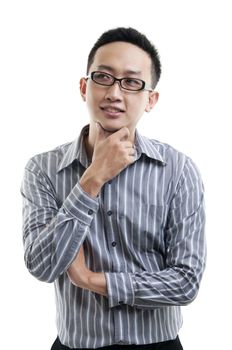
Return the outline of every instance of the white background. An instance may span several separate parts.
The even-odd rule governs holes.
[[[187,154],[195,161],[200,169],[206,188],[208,257],[207,267],[197,299],[190,305],[183,308],[184,322],[180,335],[185,350],[208,349],[231,349],[231,319],[226,317],[231,314],[231,175],[231,132],[230,121],[232,117],[231,98],[232,75],[231,20],[230,1],[189,1],[185,0],[155,1],[104,0],[90,1],[43,1],[13,1],[8,0],[0,2],[0,53],[1,163],[1,271],[0,306],[1,328],[0,347],[5,349],[48,350],[56,336],[55,319],[55,309],[53,285],[43,283],[30,276],[24,265],[21,232],[21,198],[19,190],[25,164],[30,157],[76,138],[82,126],[88,122],[87,112],[78,92],[79,79],[85,72],[88,52],[103,31],[118,26],[133,26],[147,35],[159,49],[163,67],[163,72],[159,86],[160,100],[152,113],[144,115],[138,127],[141,133],[168,143]]]

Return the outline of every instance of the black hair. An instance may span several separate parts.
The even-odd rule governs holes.
[[[161,72],[161,64],[159,54],[157,50],[153,44],[148,40],[146,36],[135,29],[130,27],[129,28],[119,27],[118,28],[112,29],[105,32],[101,35],[92,48],[90,52],[88,57],[87,68],[87,73],[88,75],[91,64],[93,63],[96,52],[100,47],[109,43],[121,41],[130,43],[135,45],[143,50],[148,53],[151,59],[152,63],[151,76],[152,74],[152,87],[154,89],[160,78]]]

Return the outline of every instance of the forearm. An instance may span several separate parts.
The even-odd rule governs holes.
[[[101,272],[94,272],[88,269],[86,265],[85,258],[84,248],[85,247],[81,246],[74,260],[69,267],[67,271],[69,278],[73,284],[80,288],[89,290],[96,293],[106,296],[107,296],[107,290],[105,274]]]
[[[199,287],[199,281],[195,274],[185,273],[182,268],[172,268],[154,273],[150,272],[134,273],[106,273],[107,286],[109,302],[110,307],[114,307],[123,304],[127,304],[133,307],[144,309],[154,309],[158,307],[162,307],[180,305],[186,305],[193,301],[197,294]]]
[[[175,269],[167,269],[158,273],[134,273],[96,273],[89,270],[81,271],[71,271],[69,268],[68,273],[69,277],[73,284],[80,288],[89,290],[98,294],[109,297],[109,303],[110,307],[114,307],[124,303],[138,308],[147,309],[153,309],[158,307],[180,305],[186,305],[194,299],[198,291],[199,284],[193,276],[183,276],[183,271],[178,271]]]
[[[105,274],[103,273],[92,273],[89,279],[89,282],[88,289],[99,294],[106,296],[108,295],[106,281]]]
[[[106,282],[105,274],[104,273],[100,273],[90,272],[90,273],[87,280],[85,285],[83,285],[83,288],[104,296],[106,296],[108,295]]]
[[[152,309],[164,306],[185,305],[189,303],[195,298],[199,284],[195,283],[195,279],[188,276],[183,276],[183,271],[176,269],[168,269],[155,273],[150,273],[146,272],[142,273],[96,273],[91,271],[81,264],[75,266],[71,265],[67,272],[72,283],[78,287],[84,289],[109,297],[109,304],[111,308],[123,304],[127,304],[137,308]]]

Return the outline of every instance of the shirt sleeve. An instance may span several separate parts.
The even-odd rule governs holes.
[[[23,197],[23,240],[25,252],[24,256],[26,265],[30,273],[41,281],[52,282],[63,273],[67,270],[68,267],[74,259],[88,232],[94,216],[98,210],[99,205],[97,199],[91,197],[82,190],[81,186],[77,183],[63,203],[59,204],[53,187],[47,176],[39,167],[35,161],[31,159],[26,166],[23,180],[21,188],[21,192]]]
[[[150,309],[158,307],[176,305],[185,305],[194,300],[198,292],[200,283],[205,266],[206,253],[205,234],[205,219],[204,190],[200,175],[196,167],[189,158],[185,163],[182,173],[179,179],[177,188],[171,202],[165,228],[165,242],[166,246],[165,269],[157,272],[148,271],[135,273],[106,273],[106,277],[109,301],[109,306],[114,307],[123,303],[139,308]]]

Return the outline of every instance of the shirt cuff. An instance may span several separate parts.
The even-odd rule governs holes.
[[[63,204],[63,208],[67,211],[75,218],[84,224],[90,226],[91,223],[93,218],[93,214],[97,212],[99,207],[98,199],[96,199],[87,194],[82,188],[79,183],[77,183],[69,195],[66,199]]]
[[[127,304],[133,306],[134,304],[134,294],[132,278],[131,274],[127,273],[122,273],[118,272],[120,273],[105,273],[107,285],[108,295],[109,307],[113,307],[118,306],[122,304]]]

